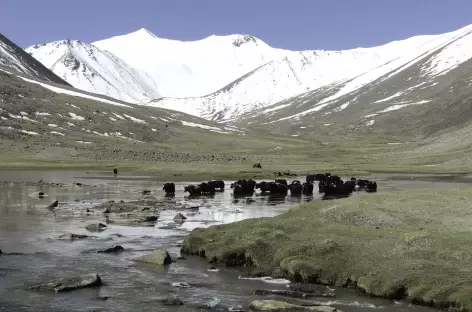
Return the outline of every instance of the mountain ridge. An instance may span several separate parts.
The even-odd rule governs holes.
[[[244,35],[209,36],[195,41],[182,41],[160,38],[143,28],[129,34],[117,36],[91,43],[101,51],[112,53],[131,67],[147,73],[147,77],[159,88],[160,96],[141,101],[140,104],[169,108],[209,119],[224,121],[231,121],[252,112],[256,114],[262,109],[307,92],[334,85],[344,86],[330,98],[323,99],[321,104],[334,100],[367,84],[390,72],[394,75],[414,64],[415,60],[433,51],[456,43],[469,41],[472,26],[468,25],[458,30],[444,34],[417,36],[387,43],[377,47],[352,49],[341,51],[314,50],[292,51],[274,48],[254,36]],[[433,67],[427,70],[427,75],[435,75],[459,65],[472,56],[464,49],[446,57],[438,57]],[[460,43],[456,50],[461,50]]]
[[[44,80],[69,86],[70,84],[56,75],[40,62],[31,56],[10,40],[0,33],[0,65],[8,67],[20,72],[31,75],[37,78],[44,79]]]

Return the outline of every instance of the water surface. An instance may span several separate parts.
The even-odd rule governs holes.
[[[0,180],[14,183],[0,183],[0,248],[5,252],[16,252],[25,254],[0,257],[0,311],[192,311],[218,298],[219,303],[214,309],[227,311],[230,306],[241,305],[246,308],[251,300],[270,298],[253,295],[254,290],[263,288],[286,289],[284,284],[271,284],[261,281],[238,279],[241,270],[221,267],[219,272],[209,272],[209,264],[202,259],[193,257],[178,261],[165,268],[133,263],[131,259],[157,249],[165,249],[175,258],[180,257],[179,245],[185,236],[194,228],[280,214],[301,203],[320,199],[321,195],[296,197],[278,198],[256,195],[251,197],[256,201],[250,204],[244,197],[235,202],[227,183],[227,190],[212,197],[190,199],[183,194],[183,186],[192,182],[176,182],[176,195],[174,199],[176,205],[199,206],[198,211],[184,213],[189,219],[181,225],[172,220],[178,210],[163,211],[155,227],[131,227],[109,224],[107,230],[98,234],[85,231],[85,226],[92,223],[106,221],[101,214],[92,215],[85,213],[88,207],[110,200],[136,200],[142,198],[142,190],[147,189],[157,198],[163,197],[162,185],[165,181],[157,181],[153,176],[117,175],[76,171],[0,171]],[[337,296],[323,301],[347,312],[376,310],[380,308],[384,311],[433,311],[427,308],[412,306],[406,303],[364,297],[351,290],[336,289]],[[26,286],[64,276],[73,276],[97,271],[105,283],[103,287],[60,294],[39,293],[25,290]],[[435,182],[379,179],[379,192],[415,187],[433,187]],[[159,301],[171,294],[177,295],[186,305],[178,307],[164,307]],[[59,236],[66,233],[87,234],[96,237],[78,241],[58,240]],[[119,254],[100,254],[93,251],[121,244],[127,251]],[[46,182],[66,183],[64,187],[41,186],[24,182],[36,182],[42,179]],[[60,202],[59,210],[55,213],[45,208],[56,199]],[[193,288],[179,288],[170,286],[175,282],[188,282]],[[37,193],[41,190],[47,194],[45,198],[39,200]],[[82,187],[74,186],[77,182],[91,186]],[[110,297],[105,302],[97,298],[105,296]],[[458,183],[450,183],[449,187],[456,187]]]

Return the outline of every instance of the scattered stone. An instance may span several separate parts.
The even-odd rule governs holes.
[[[140,222],[157,222],[158,218],[158,216],[147,216],[142,219],[138,221]]]
[[[220,299],[219,299],[215,297],[216,298],[214,298],[210,301],[206,303],[205,302],[205,307],[208,309],[213,309],[221,302]]]
[[[279,312],[288,311],[308,311],[329,312],[334,312],[338,310],[332,307],[326,306],[304,306],[296,305],[280,301],[272,300],[257,300],[250,303],[250,311],[275,311]]]
[[[327,288],[328,287],[320,285],[312,284],[291,284],[287,286],[294,291],[309,293],[313,293],[317,294],[318,293],[322,293],[326,292]]]
[[[173,220],[175,221],[182,222],[186,220],[188,218],[183,215],[184,214],[178,213],[174,218]]]
[[[287,290],[273,289],[258,289],[253,293],[256,295],[260,295],[264,296],[269,295],[276,295],[289,297],[296,298],[323,297],[334,297],[334,293],[316,292],[306,293],[304,292]]]
[[[87,226],[86,225],[86,230],[90,231],[91,232],[101,232],[106,230],[107,228],[107,226],[106,225],[102,223],[97,223],[99,224],[91,224]]]
[[[159,201],[156,197],[147,195],[143,199],[144,203],[149,204],[155,204],[159,203]]]
[[[154,264],[159,265],[168,265],[172,263],[172,260],[168,252],[164,250],[155,250],[150,254],[135,258],[133,261],[137,262]]]
[[[125,250],[122,246],[118,245],[116,245],[116,246],[100,250],[96,251],[99,253],[114,253],[123,252]]]
[[[100,296],[98,297],[97,298],[97,299],[102,301],[106,301],[110,298],[107,296]]]
[[[111,213],[111,212],[109,208],[105,208],[107,209],[103,212],[103,214],[107,214]]]
[[[177,297],[175,296],[171,296],[173,297],[169,297],[162,300],[163,305],[170,306],[180,306],[185,304]]]
[[[56,280],[40,284],[29,288],[30,290],[62,292],[74,290],[82,288],[91,287],[101,286],[102,282],[101,278],[95,273],[94,273],[68,278],[60,278]]]
[[[70,241],[76,240],[85,239],[89,237],[88,235],[76,234],[70,233],[66,233],[68,234],[64,234],[60,236],[59,235],[59,239],[66,240],[72,240]]]
[[[209,268],[207,271],[210,272],[219,272],[220,270],[214,267]]]
[[[187,282],[174,282],[176,283],[172,283],[171,286],[175,287],[186,288],[191,288],[191,284],[190,286]]]
[[[52,204],[47,207],[48,209],[52,210],[57,207],[58,207],[58,200],[56,200],[56,201],[52,203]]]

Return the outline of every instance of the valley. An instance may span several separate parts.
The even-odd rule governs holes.
[[[213,36],[188,42],[159,38],[144,28],[132,33],[90,43],[68,39],[22,48],[0,35],[0,193],[1,238],[1,254],[21,295],[15,294],[10,283],[0,283],[0,293],[9,294],[8,308],[32,308],[39,302],[41,307],[82,311],[84,304],[128,311],[176,301],[173,295],[186,296],[184,308],[172,307],[172,311],[186,311],[217,306],[222,298],[224,309],[241,305],[252,310],[262,296],[324,311],[355,311],[384,308],[388,311],[436,311],[411,304],[471,310],[469,260],[472,254],[467,245],[471,215],[468,207],[472,169],[471,59],[472,25],[441,35],[419,36],[374,47],[340,51],[291,51],[274,48],[252,35]],[[325,201],[316,187],[314,194],[276,196],[257,191],[239,198],[229,184],[239,179],[304,181],[307,174],[328,172],[341,177],[345,186],[350,178],[379,181],[378,195],[351,189],[346,198]],[[48,297],[25,291],[23,283],[67,276],[82,276],[96,270],[109,284],[95,290]],[[272,293],[288,288],[283,284],[314,283],[335,287],[337,300],[292,300]],[[171,250],[174,261],[167,270],[146,265],[134,265],[130,255],[143,255],[158,248]],[[211,180],[224,180],[228,186],[222,193],[185,195],[185,186]],[[100,222],[117,233],[89,237],[85,221],[100,229]],[[95,252],[111,247],[107,242],[123,243],[126,252],[111,255]],[[177,184],[176,198],[162,192],[165,182]],[[189,219],[176,226],[173,217],[181,210]],[[110,205],[121,213],[112,212],[99,205]],[[197,256],[204,258],[216,267],[209,268]],[[252,282],[271,291],[255,290]],[[70,234],[71,241],[65,242],[58,238]],[[252,303],[242,298],[250,292]],[[27,307],[22,302],[22,294],[28,298]],[[135,210],[123,212],[120,205]],[[86,240],[72,242],[83,234]],[[235,263],[248,268],[233,268]],[[377,298],[360,296],[366,293]]]

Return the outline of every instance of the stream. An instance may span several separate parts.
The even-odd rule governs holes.
[[[268,217],[280,214],[304,202],[322,199],[315,189],[315,196],[275,198],[256,194],[252,197],[256,202],[249,202],[244,198],[234,201],[229,185],[230,181],[225,181],[227,190],[210,197],[190,199],[184,195],[183,188],[192,182],[177,182],[175,200],[176,204],[200,207],[197,211],[184,213],[188,219],[183,224],[177,224],[172,220],[179,211],[168,210],[161,213],[155,226],[128,226],[109,224],[106,231],[91,234],[85,228],[88,224],[105,221],[104,215],[91,215],[86,213],[86,209],[111,200],[126,201],[142,199],[142,189],[148,189],[155,198],[163,198],[162,184],[169,181],[158,181],[153,176],[123,175],[114,176],[108,172],[62,171],[33,171],[8,170],[0,172],[0,181],[9,181],[0,185],[0,248],[5,253],[20,253],[16,255],[0,255],[0,311],[192,311],[209,309],[204,305],[212,306],[212,310],[228,311],[230,307],[241,305],[246,310],[251,300],[264,299],[289,300],[285,298],[253,295],[255,289],[286,289],[286,285],[281,281],[238,279],[242,272],[235,268],[220,267],[218,272],[209,272],[210,265],[202,258],[190,257],[177,261],[166,267],[158,267],[134,263],[132,259],[158,249],[167,250],[174,260],[180,256],[179,245],[185,236],[194,228],[239,221],[250,218]],[[353,290],[336,289],[336,298],[316,299],[346,312],[365,311],[436,311],[428,308],[411,305],[407,303],[366,297]],[[65,293],[45,293],[26,290],[29,286],[64,276],[74,276],[93,272],[98,273],[105,284],[98,288],[83,289]],[[415,187],[457,187],[459,183],[441,183],[432,181],[402,180],[391,180],[379,178],[379,192],[392,191]],[[181,306],[163,306],[160,300],[175,294],[185,303]],[[68,233],[91,235],[95,237],[74,241],[59,239],[60,235]],[[116,254],[106,254],[93,251],[121,244],[126,251]],[[66,212],[57,214],[45,208],[55,200],[59,200],[59,207]],[[65,187],[33,184],[41,179],[45,182],[64,183]],[[185,282],[193,286],[189,288],[172,287],[175,282]],[[41,199],[36,195],[41,190],[47,195]],[[88,186],[76,186],[77,182]]]

